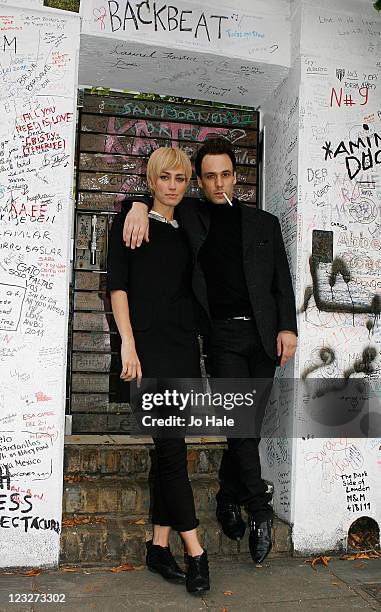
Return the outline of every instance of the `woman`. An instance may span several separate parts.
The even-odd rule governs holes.
[[[151,155],[147,168],[147,179],[154,201],[150,216],[150,241],[135,251],[126,247],[122,237],[124,213],[116,215],[111,229],[108,255],[108,289],[111,295],[112,310],[122,341],[121,350],[122,368],[121,377],[124,381],[141,380],[142,376],[149,378],[200,378],[199,349],[191,289],[191,258],[184,233],[174,218],[175,209],[185,194],[192,172],[190,160],[182,150],[162,147]],[[154,482],[152,518],[153,538],[147,544],[147,567],[170,581],[186,582],[187,591],[194,593],[209,590],[208,555],[199,542],[196,529],[199,523],[195,511],[192,489],[188,478],[186,445],[184,438],[155,438],[154,442],[157,456],[157,469]],[[169,537],[171,529],[178,531],[183,539],[188,565],[188,574],[184,573],[177,564],[169,549]]]

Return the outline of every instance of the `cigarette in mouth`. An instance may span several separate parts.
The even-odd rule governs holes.
[[[233,204],[229,198],[226,194],[226,193],[223,192],[223,195],[230,206],[233,206]]]

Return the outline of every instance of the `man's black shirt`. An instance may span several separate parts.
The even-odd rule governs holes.
[[[204,205],[210,208],[211,220],[209,232],[200,252],[200,261],[205,278],[211,315],[213,319],[223,319],[236,316],[253,316],[248,290],[243,268],[242,249],[241,212],[238,201],[233,198],[233,206],[221,204],[214,204],[205,200]]]
[[[233,200],[234,204],[238,204],[242,224],[237,223],[235,232],[229,218],[228,232],[222,228],[223,235],[218,237],[223,240],[236,239],[236,247],[231,250],[239,265],[234,266],[233,287],[237,281],[239,273],[241,277],[238,292],[244,291],[246,300],[248,293],[253,314],[265,351],[271,359],[277,360],[277,335],[280,330],[289,330],[297,333],[295,298],[288,262],[279,221],[276,216],[252,206]],[[193,258],[192,288],[197,300],[200,333],[207,337],[211,331],[210,322],[211,316],[207,284],[210,282],[205,277],[201,262],[200,254],[210,229],[212,212],[216,210],[228,214],[233,210],[223,210],[221,205],[208,204],[204,199],[184,198],[177,208],[175,216],[186,234]],[[239,316],[250,313],[232,311],[228,310],[228,316]],[[152,199],[144,195],[141,199],[152,208]],[[132,201],[127,201],[123,203],[124,212],[128,212]],[[221,270],[227,273],[222,266],[229,265],[230,259],[222,259]],[[213,264],[211,272],[212,278],[218,271]],[[219,290],[225,295],[227,287],[223,286],[221,291],[221,278]],[[225,250],[230,247],[224,242]],[[212,230],[216,237],[214,223]],[[241,245],[238,239],[241,231]]]

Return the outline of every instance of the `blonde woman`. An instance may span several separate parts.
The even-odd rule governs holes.
[[[161,147],[151,155],[147,168],[147,179],[154,201],[150,214],[150,240],[139,249],[134,250],[126,247],[122,236],[125,213],[117,214],[111,228],[108,258],[108,289],[111,295],[112,310],[121,338],[122,379],[126,381],[139,380],[143,377],[152,378],[200,378],[199,348],[191,284],[192,260],[185,236],[175,217],[176,207],[183,198],[191,177],[191,162],[181,149]],[[186,445],[184,438],[161,438],[154,438],[157,457],[157,469],[154,482],[152,511],[153,537],[147,544],[147,565],[150,570],[159,573],[168,580],[185,583],[191,594],[209,590],[209,578],[207,552],[200,544],[197,534],[198,520],[196,516],[192,489],[188,478]],[[178,566],[169,548],[169,537],[171,529],[178,531],[183,539],[188,565],[187,575]]]

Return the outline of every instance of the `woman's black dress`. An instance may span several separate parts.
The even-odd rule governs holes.
[[[137,353],[141,364],[143,378],[200,378],[200,360],[194,304],[191,288],[192,261],[186,238],[182,229],[154,219],[150,219],[149,242],[136,249],[125,247],[122,236],[125,213],[119,213],[114,219],[109,238],[107,291],[122,290],[127,292],[131,321]],[[187,531],[199,525],[195,513],[192,490],[188,479],[186,447],[184,438],[154,438],[157,455],[157,469],[154,481],[154,496],[152,508],[152,523],[169,526],[178,531]]]

